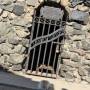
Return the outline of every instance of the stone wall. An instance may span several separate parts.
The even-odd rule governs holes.
[[[62,51],[61,55],[62,61],[60,69],[60,76],[65,78],[68,81],[75,81],[77,82],[86,81],[90,83],[90,1],[88,0],[51,0],[56,2],[59,3],[65,7],[68,13],[68,18],[66,24],[66,30],[65,28],[66,33],[65,38],[65,42],[63,46],[62,47]],[[32,26],[32,16],[35,8],[36,8],[45,0],[0,0],[0,65],[8,69],[17,70],[22,70],[23,62],[25,62],[27,54],[27,51],[29,43],[30,29],[27,28]],[[79,2],[76,2],[77,1]]]

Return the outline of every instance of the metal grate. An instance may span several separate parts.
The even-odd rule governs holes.
[[[65,22],[61,20],[63,19],[61,17],[59,20],[49,19],[46,18],[41,16],[36,16],[36,12],[35,10],[33,18],[32,29],[30,39],[30,45],[28,51],[28,55],[26,65],[26,70],[29,71],[29,74],[38,75],[48,77],[56,77],[58,74],[59,64],[58,57],[60,53],[60,51],[61,41],[63,40],[65,32],[64,33],[65,26]]]

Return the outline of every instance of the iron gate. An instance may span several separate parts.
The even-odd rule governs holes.
[[[28,51],[28,55],[26,65],[26,70],[28,70],[30,74],[43,76],[48,77],[56,77],[58,74],[59,64],[58,57],[60,53],[61,40],[63,40],[64,34],[65,22],[62,21],[62,18],[61,18],[58,20],[48,19],[44,17],[40,16],[37,16],[36,14],[36,10],[34,13],[32,24],[32,29],[30,39],[30,45]]]

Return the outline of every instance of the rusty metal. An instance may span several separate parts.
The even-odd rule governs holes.
[[[63,38],[65,34],[65,30],[64,32],[65,27],[65,23],[62,19],[62,16],[59,20],[49,19],[46,18],[41,16],[36,16],[36,12],[35,10],[33,18],[32,27],[30,39],[30,42],[28,52],[28,56],[27,58],[25,70],[30,72],[29,73],[29,74],[38,75],[48,77],[56,77],[58,73],[58,62],[59,62],[57,57],[60,52],[60,46],[64,43],[61,43],[61,41]]]

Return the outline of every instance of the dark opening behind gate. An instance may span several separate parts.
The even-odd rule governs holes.
[[[64,38],[65,21],[63,21],[64,15],[64,10],[63,10],[60,8],[54,7],[53,4],[52,4],[48,5],[47,2],[45,5],[45,2],[41,8],[41,6],[35,10],[32,23],[32,27],[30,39],[30,45],[28,51],[28,55],[26,65],[26,70],[29,70],[30,72],[30,74],[43,76],[50,77],[55,77],[59,74],[58,73],[60,62],[58,61],[58,57],[60,53],[60,48],[61,44],[60,44]],[[57,4],[55,3],[54,3],[55,6]]]

